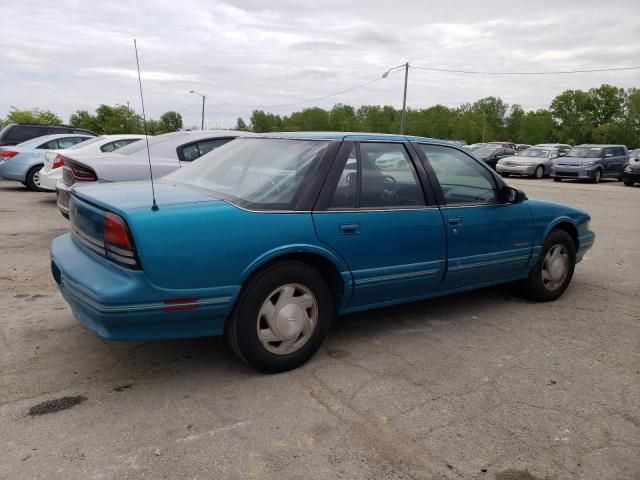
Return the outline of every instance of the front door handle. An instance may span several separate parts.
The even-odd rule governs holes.
[[[359,234],[360,232],[360,224],[358,223],[343,223],[339,225],[339,228],[340,234],[345,235],[352,235]]]
[[[453,227],[457,227],[461,226],[462,222],[462,217],[458,216],[454,216],[456,217],[448,217],[448,222],[449,226]]]

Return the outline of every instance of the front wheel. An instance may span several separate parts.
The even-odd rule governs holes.
[[[576,256],[575,245],[571,236],[563,230],[553,230],[545,241],[540,257],[531,271],[528,278],[523,283],[524,294],[530,299],[542,302],[555,300],[563,294],[571,280],[575,268]]]
[[[630,187],[634,186],[634,181],[628,180],[624,180],[624,185]]]
[[[600,183],[602,174],[600,170],[598,168],[595,173],[595,175],[593,179],[593,183],[597,184]]]
[[[225,334],[228,342],[238,357],[250,366],[260,371],[271,373],[283,372],[294,369],[302,365],[313,356],[322,344],[327,335],[333,314],[333,303],[331,294],[325,280],[319,272],[308,264],[296,261],[288,261],[271,266],[254,276],[243,289],[232,314],[226,323]]]
[[[542,165],[538,165],[540,166],[537,166],[534,172],[534,178],[538,179],[542,179],[544,176],[544,168]]]
[[[42,192],[47,190],[41,188],[40,183],[40,176],[39,172],[43,167],[43,165],[36,165],[30,169],[27,173],[24,184],[32,191],[37,191]]]

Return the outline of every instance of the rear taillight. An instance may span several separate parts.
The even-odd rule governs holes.
[[[5,151],[0,151],[0,160],[7,160],[17,155],[18,153],[17,151],[3,150]]]
[[[65,164],[63,155],[57,154],[56,155],[53,162],[51,169],[55,169],[57,168],[64,167]]]
[[[118,263],[128,266],[138,266],[135,250],[131,237],[125,221],[120,217],[112,213],[108,213],[104,215],[103,226],[103,235],[105,246],[105,252],[107,257]]]
[[[68,166],[65,162],[65,168],[70,171],[74,180],[79,181],[97,181],[97,177],[95,172],[91,168],[74,163],[69,162]]]

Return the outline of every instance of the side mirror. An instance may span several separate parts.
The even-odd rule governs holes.
[[[513,204],[520,203],[527,199],[526,194],[521,190],[508,186],[504,186],[502,190],[504,202]]]

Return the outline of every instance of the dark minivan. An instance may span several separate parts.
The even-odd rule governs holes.
[[[8,146],[15,145],[34,138],[46,135],[59,134],[85,134],[97,136],[94,132],[85,129],[66,126],[67,125],[52,125],[30,124],[17,124],[13,123],[6,126],[0,131],[0,146]]]
[[[557,159],[551,169],[551,176],[556,182],[565,179],[572,179],[589,180],[598,184],[602,178],[613,178],[621,181],[623,170],[629,162],[629,156],[626,145],[583,144],[573,147],[566,156]]]

